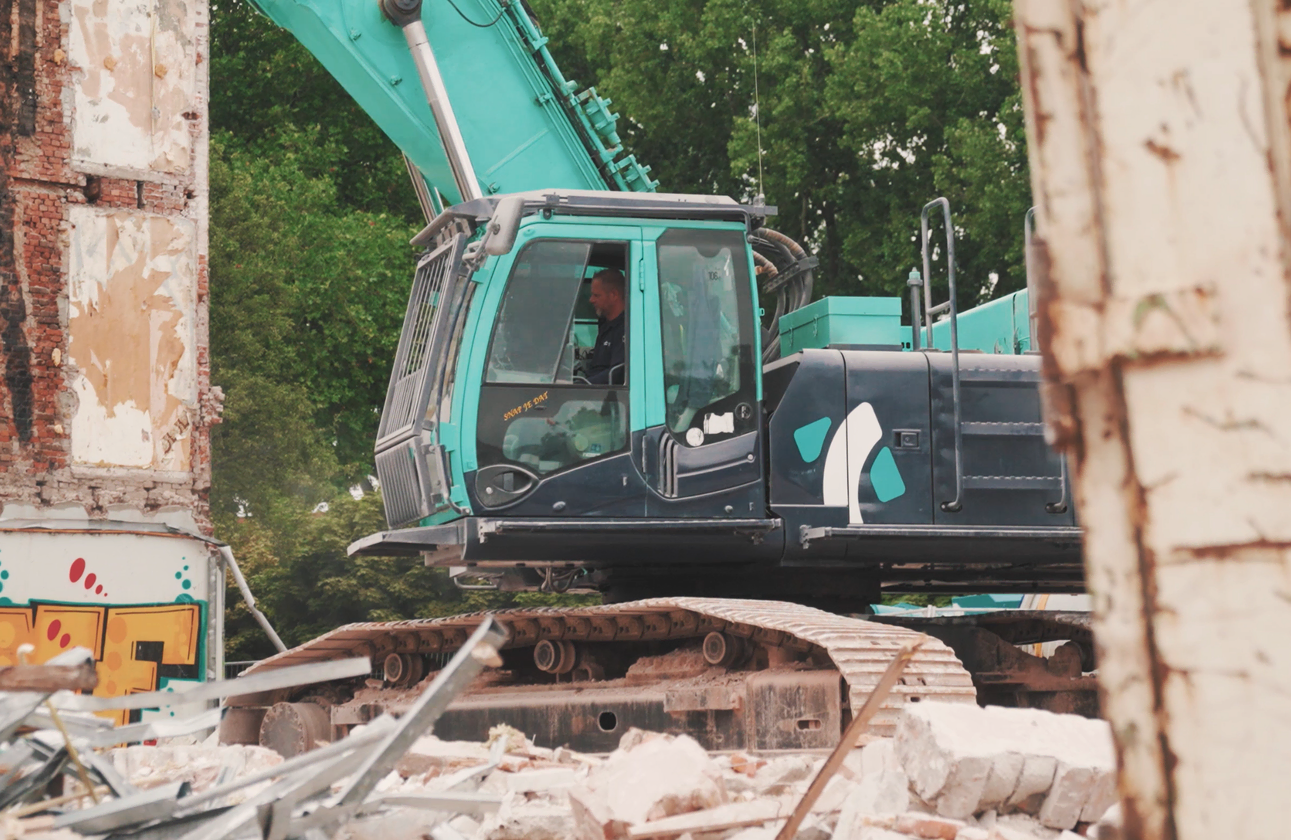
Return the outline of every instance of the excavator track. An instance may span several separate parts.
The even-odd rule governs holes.
[[[623,678],[598,680],[595,675],[552,685],[483,683],[459,698],[436,731],[466,736],[485,719],[494,723],[512,716],[529,725],[525,731],[550,728],[533,721],[530,707],[542,707],[552,722],[549,740],[565,739],[578,748],[605,746],[608,733],[635,725],[653,729],[677,720],[677,731],[690,731],[711,747],[830,747],[853,712],[860,708],[898,650],[908,640],[924,642],[870,727],[878,734],[891,736],[905,704],[927,700],[976,703],[973,681],[951,649],[936,639],[912,630],[782,602],[684,597],[668,597],[583,608],[534,608],[395,622],[350,624],[256,664],[247,673],[337,658],[367,655],[384,675],[384,683],[371,679],[351,693],[310,688],[290,694],[235,698],[229,703],[252,713],[242,726],[245,730],[263,718],[252,711],[306,698],[328,710],[333,727],[360,723],[379,711],[398,711],[415,693],[401,667],[455,651],[487,615],[507,626],[509,636],[504,648],[514,662],[527,662],[526,653],[542,642],[573,643],[594,654],[623,650],[641,651],[644,642],[672,650],[674,658],[648,656],[636,661]],[[723,668],[696,659],[708,634],[722,634],[716,642],[753,650],[742,667]],[[602,707],[613,708],[614,727],[590,725],[576,721]],[[702,669],[679,674],[667,666],[689,650]],[[332,736],[320,725],[312,734],[320,741]],[[270,723],[287,714],[277,709]]]

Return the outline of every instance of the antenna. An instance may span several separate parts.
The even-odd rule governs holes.
[[[760,127],[760,101],[758,83],[758,72],[756,30],[756,22],[752,28],[752,36],[755,92],[755,121],[757,129],[758,182],[758,197],[764,197],[763,184],[763,157]]]

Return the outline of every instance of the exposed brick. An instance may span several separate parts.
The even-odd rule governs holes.
[[[37,0],[33,3],[0,2],[4,20],[17,25],[0,40],[0,57],[7,71],[0,75],[0,503],[17,502],[47,506],[71,502],[83,504],[93,517],[107,517],[106,506],[134,505],[146,511],[165,505],[183,505],[209,531],[210,425],[218,420],[218,393],[211,392],[206,335],[208,287],[205,253],[197,256],[197,402],[191,434],[192,471],[179,478],[156,475],[152,470],[115,468],[88,479],[70,463],[72,415],[76,402],[67,360],[68,205],[89,205],[145,211],[194,221],[201,230],[206,223],[191,212],[189,196],[197,193],[196,167],[206,165],[196,154],[208,129],[205,112],[207,65],[198,59],[196,117],[188,122],[195,168],[186,173],[142,173],[137,179],[79,171],[72,159],[73,79],[68,38],[74,8],[87,0]],[[207,29],[199,23],[197,53],[206,52]]]

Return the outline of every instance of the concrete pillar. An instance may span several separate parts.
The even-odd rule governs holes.
[[[1261,838],[1283,834],[1286,779],[1291,778],[1291,720],[1284,709],[1291,676],[1291,515],[1291,150],[1287,95],[1291,21],[1284,3],[1186,0],[1165,4],[1136,0],[1017,0],[1015,5],[1032,177],[1041,240],[1040,335],[1045,359],[1047,420],[1074,464],[1095,616],[1103,707],[1116,737],[1128,835],[1145,838]]]

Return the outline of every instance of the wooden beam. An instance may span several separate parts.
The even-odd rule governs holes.
[[[88,661],[78,666],[23,665],[0,667],[0,691],[26,691],[50,693],[59,690],[91,691],[98,685],[98,677],[92,662]]]

